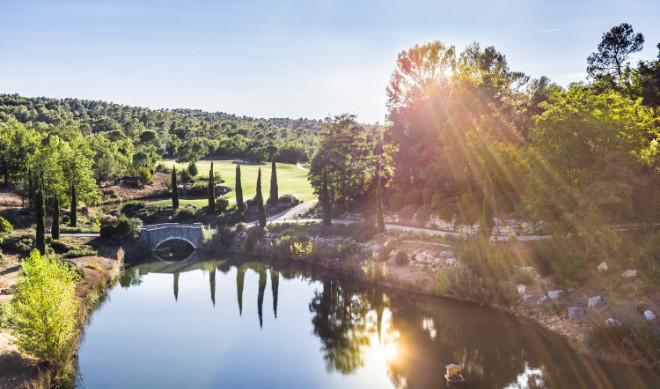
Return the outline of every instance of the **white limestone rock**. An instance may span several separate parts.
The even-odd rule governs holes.
[[[590,297],[588,300],[588,307],[590,308],[594,307],[599,304],[602,300],[600,296],[596,296],[594,297]]]
[[[584,310],[581,308],[573,306],[568,308],[568,315],[569,319],[576,319],[584,315]]]
[[[565,294],[564,290],[555,290],[551,291],[548,291],[547,296],[552,299],[557,299],[561,296]]]
[[[622,275],[623,277],[628,278],[633,278],[637,276],[637,270],[631,269],[629,269],[622,273]]]
[[[454,258],[448,258],[445,262],[447,265],[454,266],[458,264],[458,261]]]
[[[519,285],[516,285],[517,290],[519,295],[524,295],[526,290],[526,286],[522,284],[517,284]]]
[[[608,318],[605,323],[606,326],[611,327],[621,327],[622,325],[622,323],[620,321],[613,318]]]
[[[607,271],[608,269],[608,264],[607,266],[606,262],[602,262],[597,266],[597,270],[600,272]]]
[[[656,315],[650,310],[645,310],[644,312],[644,316],[646,320],[651,321],[655,319],[656,317]]]

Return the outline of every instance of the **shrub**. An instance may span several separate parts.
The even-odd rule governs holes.
[[[77,274],[64,264],[59,262],[54,258],[43,258],[38,251],[34,250],[29,257],[22,261],[23,275],[18,278],[13,298],[8,304],[6,310],[7,321],[14,330],[15,342],[19,349],[27,353],[46,360],[55,366],[56,371],[64,367],[75,350],[72,340],[76,333],[78,303],[75,297],[75,284],[79,278]]]
[[[413,217],[418,208],[418,206],[414,204],[410,204],[405,206],[399,211],[399,215],[401,219],[408,220],[412,220]]]
[[[392,239],[388,239],[385,243],[381,248],[378,254],[377,260],[381,262],[386,262],[389,258],[389,256],[391,252],[394,248],[396,244],[396,242]]]
[[[291,259],[296,260],[313,260],[312,255],[314,251],[314,247],[313,242],[309,241],[305,242],[292,241],[289,247],[289,250]]]
[[[89,263],[91,264],[87,264],[86,267],[87,268],[99,271],[103,271],[102,267],[99,264],[95,263]]]
[[[358,243],[351,239],[347,239],[335,246],[333,250],[332,255],[338,258],[346,258],[348,255],[357,251],[359,247]]]
[[[438,283],[437,291],[439,294],[455,298],[460,300],[474,302],[480,304],[487,304],[491,299],[491,295],[485,285],[483,278],[478,276],[469,268],[465,266],[454,266],[456,267],[446,268],[441,271]]]
[[[142,227],[142,220],[135,218],[128,218],[125,216],[120,216],[118,219],[116,229],[116,235],[121,239],[136,239],[139,235],[140,231]]]
[[[229,200],[225,197],[221,196],[215,200],[215,204],[216,212],[225,212],[228,208],[229,204]]]
[[[530,286],[535,284],[535,280],[533,275],[532,272],[527,271],[523,271],[516,275],[515,279],[515,283],[518,284],[527,285],[525,286]]]
[[[586,262],[583,255],[580,253],[565,252],[563,253],[559,253],[550,264],[552,270],[557,284],[562,287],[567,288],[575,288],[577,287],[586,280]]]
[[[387,268],[385,264],[381,262],[377,261],[375,256],[372,252],[363,257],[362,260],[363,264],[362,270],[366,279],[372,281],[377,281],[384,280],[387,275]]]
[[[434,195],[433,193],[432,199],[430,203],[431,208],[434,210],[439,210],[442,206],[442,202],[443,198],[441,194],[439,193],[435,193]]]
[[[235,230],[238,234],[238,232],[243,232],[248,231],[248,226],[247,224],[243,222],[240,222],[235,225]]]
[[[639,301],[634,304],[635,309],[638,313],[643,314],[646,309],[646,305],[643,302]]]
[[[405,196],[403,193],[397,192],[391,195],[388,202],[390,209],[391,212],[396,212],[400,210],[405,204]]]
[[[248,252],[252,252],[255,248],[256,244],[263,239],[266,231],[264,228],[257,226],[250,228],[247,233],[247,237],[246,237],[244,250]]]
[[[12,233],[13,231],[13,227],[10,222],[9,222],[5,219],[2,217],[0,217],[0,243],[2,240],[2,238]]]
[[[188,171],[189,170],[182,169],[180,173],[181,182],[184,183],[190,183],[194,181],[194,179],[190,174]]]
[[[88,245],[83,245],[78,248],[68,251],[65,255],[66,258],[76,258],[86,256],[94,256],[98,254],[98,251],[92,247]]]
[[[641,270],[641,276],[647,281],[656,284],[660,284],[660,231],[653,236],[641,245],[637,251],[636,255],[633,258],[633,262],[638,269]]]
[[[408,205],[415,205],[417,206],[422,205],[423,201],[423,196],[421,191],[417,189],[413,189],[405,195],[405,204]]]
[[[140,167],[137,171],[138,178],[140,185],[149,185],[153,184],[154,180],[153,172],[149,168],[145,167]]]
[[[102,238],[111,239],[116,233],[116,227],[112,225],[108,224],[104,225],[102,225],[99,232],[100,232],[100,237]]]
[[[290,194],[286,194],[284,195],[279,197],[278,201],[279,203],[289,205],[289,206],[298,204],[301,202],[296,197]]]
[[[408,264],[409,262],[409,257],[408,253],[404,250],[399,250],[396,254],[394,260],[395,264],[399,266],[404,266]]]
[[[190,175],[190,176],[194,177],[198,175],[198,169],[196,164],[194,161],[190,161],[187,167],[187,171]]]
[[[435,188],[431,186],[425,186],[422,191],[422,198],[423,204],[425,204],[430,205],[434,196],[435,192]]]
[[[196,210],[195,210],[191,207],[182,207],[177,209],[172,217],[172,221],[177,222],[189,221],[194,218],[195,218],[196,214]]]
[[[431,206],[427,204],[426,204],[419,207],[416,214],[416,219],[421,225],[425,225],[428,221],[431,215]]]

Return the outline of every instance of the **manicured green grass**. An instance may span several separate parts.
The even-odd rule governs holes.
[[[317,198],[307,178],[308,171],[291,164],[277,163],[278,189],[279,195],[290,194],[302,201],[312,200]],[[262,171],[262,194],[265,200],[269,198],[271,167],[271,163],[261,164],[241,164],[241,174],[243,194],[245,201],[254,197],[256,193],[256,183],[259,167]],[[225,181],[222,185],[231,187],[232,191],[227,196],[231,203],[235,203],[235,174],[236,164],[230,160],[214,161],[214,168],[217,182],[219,177]],[[197,165],[200,177],[208,177],[211,161],[198,161]],[[162,165],[170,168],[176,164],[177,171],[186,168],[187,164],[177,164],[172,160],[163,160]],[[189,200],[181,199],[181,204],[191,203],[197,206],[203,206],[207,204],[207,200]],[[169,200],[165,200],[162,205],[167,205]]]

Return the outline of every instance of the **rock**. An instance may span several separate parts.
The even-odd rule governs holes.
[[[548,301],[548,297],[546,296],[541,297],[537,302],[537,305],[542,306],[540,305],[544,305]]]
[[[628,278],[632,278],[637,276],[637,270],[631,269],[629,269],[622,273],[622,275],[623,277]]]
[[[532,295],[528,294],[523,294],[522,297],[522,301],[526,303],[527,302],[533,297]]]
[[[441,265],[442,261],[441,259],[437,258],[433,260],[432,263],[433,266],[437,266]]]
[[[608,269],[607,263],[603,262],[597,266],[597,270],[600,272],[607,271]]]
[[[419,262],[423,262],[423,258],[421,254],[422,253],[418,254],[414,257],[415,260]]]
[[[448,258],[445,262],[446,264],[451,266],[455,266],[458,262],[455,258]]]
[[[655,319],[656,317],[656,315],[650,310],[645,310],[644,312],[644,316],[646,320],[650,321]]]
[[[557,299],[561,296],[565,294],[566,293],[562,290],[554,290],[552,291],[548,291],[547,296],[552,299]]]
[[[568,315],[569,319],[576,319],[584,315],[584,310],[581,308],[573,306],[568,308]]]
[[[590,308],[594,307],[600,303],[602,301],[600,296],[596,296],[594,297],[590,297],[588,300],[588,307]]]
[[[611,327],[621,327],[622,325],[622,323],[621,322],[617,320],[612,318],[608,318],[605,323],[606,326]]]
[[[534,268],[532,267],[520,267],[519,270],[522,273],[528,272],[532,273],[535,272]]]
[[[517,285],[516,286],[519,295],[524,295],[526,290],[526,286],[522,284],[519,284]]]

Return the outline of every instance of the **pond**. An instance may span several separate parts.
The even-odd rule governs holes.
[[[534,324],[494,310],[447,300],[381,288],[340,278],[317,268],[298,268],[239,258],[210,258],[194,253],[184,260],[167,262],[157,257],[142,258],[140,264],[127,268],[119,282],[89,320],[79,350],[79,375],[75,386],[83,388],[446,388],[445,365],[453,363],[463,365],[464,388],[616,388],[659,387],[660,377],[647,370],[599,362],[576,353],[560,338],[544,331]]]

